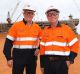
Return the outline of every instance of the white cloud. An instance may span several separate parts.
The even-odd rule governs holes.
[[[68,17],[71,13],[72,14],[74,18],[79,18],[80,16],[80,11],[79,10],[80,6],[79,3],[80,5],[80,0],[75,0],[77,5],[78,5],[79,8],[77,8],[74,2],[72,1],[74,0],[2,0],[0,3],[0,12],[1,10],[0,15],[0,22],[3,21],[1,22],[5,22],[7,17],[7,13],[10,9],[11,14],[12,13],[14,8],[15,8],[17,1],[21,1],[20,5],[19,6],[16,11],[12,20],[15,21],[22,11],[23,10],[21,10],[24,5],[27,4],[34,5],[32,6],[36,7],[37,11],[36,15],[37,14],[35,18],[35,20],[46,20],[45,11],[45,9],[51,5],[55,6],[55,7],[59,8],[60,12],[60,19],[68,19]],[[19,19],[19,20],[22,19],[22,14],[20,18]]]

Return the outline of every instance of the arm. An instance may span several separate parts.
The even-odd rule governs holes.
[[[13,60],[11,54],[11,49],[13,45],[12,43],[14,42],[12,41],[7,38],[6,37],[5,45],[4,43],[4,48],[3,52],[7,60],[7,63],[9,67],[12,67],[13,65]]]
[[[11,49],[13,45],[12,43],[14,42],[12,41],[7,38],[6,38],[4,46],[3,52],[7,60],[11,60],[12,59],[11,54]]]
[[[68,28],[67,26],[67,39],[68,37],[67,41],[68,39],[68,44],[70,49],[70,53],[69,57],[70,63],[74,63],[74,60],[77,55],[79,47],[79,43],[78,39],[76,35],[69,26]]]

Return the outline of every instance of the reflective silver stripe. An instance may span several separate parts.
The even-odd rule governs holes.
[[[5,37],[13,41],[15,40],[15,38],[9,35],[6,36],[8,37]]]
[[[15,40],[16,41],[34,41],[38,40],[38,38],[28,37],[24,37],[20,38],[22,37],[18,38],[20,37],[16,38],[15,38],[9,35],[7,35],[7,38],[13,41]]]
[[[45,46],[45,42],[40,42],[41,45]]]
[[[69,56],[70,52],[71,51],[62,52],[64,51],[45,51],[45,55],[58,55],[65,56]]]
[[[40,42],[41,45],[46,46],[56,45],[59,46],[67,46],[67,43],[65,42],[60,42],[55,41],[51,42]]]
[[[34,41],[38,40],[38,38],[28,37],[21,37],[23,38],[19,37],[21,38],[16,38],[16,41]]]
[[[79,39],[75,38],[70,42],[69,41],[69,46],[71,46],[77,42],[78,40]]]
[[[27,49],[38,48],[38,46],[33,45],[35,46],[29,45],[13,45],[13,48],[25,49]]]

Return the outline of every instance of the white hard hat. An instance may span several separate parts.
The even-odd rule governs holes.
[[[56,11],[58,14],[59,12],[58,8],[53,7],[55,6],[51,6],[49,7],[48,8],[45,13],[48,13],[50,11]]]
[[[35,12],[36,11],[35,8],[29,5],[25,5],[23,8],[23,11],[28,10]]]

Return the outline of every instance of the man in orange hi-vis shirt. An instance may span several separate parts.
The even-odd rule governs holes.
[[[40,50],[40,61],[41,69],[43,72],[43,74],[68,74],[68,69],[71,63],[72,65],[74,62],[75,57],[77,56],[79,45],[77,37],[70,27],[66,25],[63,25],[58,22],[59,14],[60,11],[52,6],[50,6],[46,11],[46,13],[45,13],[49,22],[50,22],[50,26],[44,28],[44,30],[42,30],[41,34],[39,35],[41,35]]]
[[[28,5],[29,6],[25,5],[27,6],[24,6],[23,11],[23,16],[24,16],[23,20],[18,22],[14,23],[8,32],[5,43],[3,52],[7,60],[7,63],[9,67],[12,67],[12,74],[23,74],[24,68],[25,66],[26,68],[26,74],[36,74],[36,70],[37,56],[39,52],[39,46],[38,48],[39,44],[39,33],[41,29],[38,24],[34,23],[32,20],[35,14],[35,9],[32,7]],[[13,46],[12,57],[11,54],[11,49]]]

